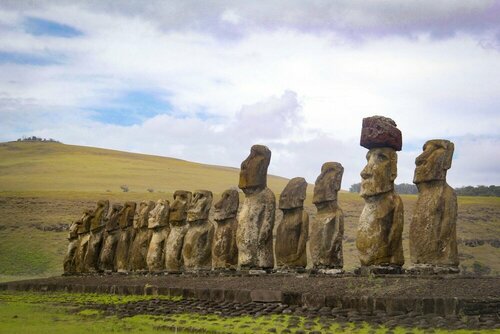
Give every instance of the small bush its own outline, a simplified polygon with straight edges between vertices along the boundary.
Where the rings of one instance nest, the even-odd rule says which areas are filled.
[[[477,261],[475,261],[472,265],[472,269],[475,275],[487,275],[491,272],[491,268]]]
[[[152,188],[148,188],[147,190],[148,192],[153,193],[154,191],[154,189]]]
[[[121,188],[123,192],[128,192],[129,191],[129,187],[126,185],[121,185],[120,188]]]

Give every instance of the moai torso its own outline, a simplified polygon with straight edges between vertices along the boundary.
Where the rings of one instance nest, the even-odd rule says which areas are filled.
[[[117,245],[120,235],[119,222],[121,218],[123,206],[120,204],[113,204],[110,211],[105,220],[105,232],[103,244],[100,252],[99,269],[102,271],[115,271],[115,266],[114,262]]]
[[[87,252],[90,236],[90,226],[91,220],[93,216],[93,210],[85,210],[81,219],[80,220],[81,224],[79,226],[77,231],[78,235],[78,244],[75,257],[75,266],[76,272],[81,273],[86,272],[85,259]]]
[[[211,206],[213,197],[211,192],[206,190],[199,190],[194,192],[187,214],[188,230],[185,236],[182,254],[183,255],[184,269],[190,271],[195,270],[210,270],[212,265],[211,253],[214,230],[213,224],[208,218],[209,213]]]
[[[129,267],[131,271],[138,271],[147,270],[147,266],[146,259],[152,232],[148,227],[148,220],[150,211],[154,208],[155,204],[153,201],[143,201],[141,202],[134,218],[134,235],[130,250],[129,261]]]
[[[131,238],[133,234],[132,228],[136,209],[136,202],[126,202],[122,210],[120,217],[119,223],[120,229],[120,233],[118,242],[116,250],[115,261],[115,266],[117,271],[122,272],[127,272],[129,268],[129,258],[131,242]]]
[[[321,173],[316,180],[315,184],[313,202],[318,210],[310,225],[309,234],[309,247],[311,259],[311,268],[324,270],[333,269],[341,269],[343,266],[343,256],[342,243],[344,231],[344,218],[342,210],[338,207],[338,192],[341,186],[341,182],[344,170],[341,164],[336,162],[329,162],[322,164]]]
[[[375,116],[363,119],[363,126],[361,138],[361,145],[369,149],[367,156],[367,164],[361,172],[362,181],[360,194],[366,202],[359,220],[356,242],[360,261],[362,267],[391,267],[396,269],[391,273],[398,273],[404,261],[402,242],[402,234],[404,222],[404,213],[403,204],[398,194],[394,192],[394,181],[397,175],[397,155],[396,150],[401,150],[401,133],[396,127],[395,122],[390,119],[379,116]]]
[[[165,244],[169,234],[170,229],[169,224],[169,212],[170,206],[168,200],[158,200],[153,210],[149,214],[148,223],[148,227],[152,233],[151,241],[150,242],[147,257],[147,264],[150,272],[155,272],[164,270],[165,266]]]
[[[242,269],[270,269],[274,267],[273,244],[273,230],[275,218],[276,201],[274,193],[266,186],[267,174],[267,170],[271,156],[271,152],[267,147],[260,145],[254,145],[248,158],[242,163],[241,167],[239,187],[245,194],[245,199],[238,215],[237,243],[238,249],[238,266]]]
[[[170,208],[170,231],[166,242],[165,251],[165,270],[172,272],[177,272],[183,270],[183,260],[182,251],[185,237],[188,227],[186,222],[187,214],[187,209],[191,201],[192,192],[184,191],[176,191],[174,194],[174,200]]]
[[[457,268],[459,263],[456,236],[457,200],[455,192],[446,182],[446,172],[450,168],[454,149],[454,144],[446,140],[429,140],[424,146],[424,151],[416,160],[416,166],[414,178],[414,183],[418,186],[419,193],[409,233],[410,241],[410,251],[411,261],[416,265],[426,265],[444,267]]]
[[[97,202],[97,206],[94,211],[93,216],[90,223],[90,232],[89,245],[88,247],[85,261],[86,271],[91,272],[95,272],[99,270],[98,265],[100,253],[102,246],[104,232],[105,220],[107,213],[108,215],[109,204],[109,200],[101,200]]]
[[[305,268],[307,265],[307,258],[306,245],[308,236],[309,222],[309,216],[302,206],[306,196],[307,183],[304,178],[298,177],[290,180],[280,196],[279,207],[283,213],[283,217],[277,228],[275,245],[276,261],[276,266],[281,269],[290,269]]]
[[[238,260],[238,249],[236,243],[236,239],[237,221],[236,217],[239,204],[239,197],[237,189],[228,189],[222,194],[221,198],[214,206],[214,211],[215,229],[212,248],[212,269],[236,269]]]
[[[65,275],[73,274],[76,272],[75,261],[75,257],[78,246],[78,227],[83,222],[79,221],[75,221],[69,226],[68,241],[69,241],[66,254],[64,260],[63,266]]]

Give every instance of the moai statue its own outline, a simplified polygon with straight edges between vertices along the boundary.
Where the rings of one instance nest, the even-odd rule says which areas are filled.
[[[363,119],[363,124],[360,144],[369,150],[366,156],[367,164],[361,172],[362,181],[360,195],[365,201],[365,205],[361,214],[358,227],[356,243],[361,264],[361,273],[401,273],[401,268],[404,263],[402,236],[404,217],[403,203],[400,197],[394,190],[394,181],[397,176],[397,155],[396,151],[400,151],[402,146],[402,138],[400,130],[396,128],[396,123],[391,119],[379,116],[375,116]]]
[[[317,177],[314,189],[313,202],[317,209],[317,213],[310,225],[309,247],[311,259],[311,269],[327,274],[338,274],[343,273],[343,256],[342,243],[344,232],[344,217],[343,212],[338,204],[338,191],[340,190],[342,178],[344,170],[343,166],[337,162],[326,162],[322,166],[320,175]]]
[[[135,215],[133,224],[134,234],[129,253],[129,267],[130,271],[147,271],[147,263],[146,261],[148,249],[152,234],[151,230],[148,227],[149,214],[155,206],[155,201],[142,201]]]
[[[238,260],[238,249],[236,243],[237,219],[236,219],[239,203],[239,195],[237,189],[228,189],[222,193],[221,199],[214,205],[214,211],[215,229],[212,250],[212,267],[214,270],[227,269],[233,270],[237,268]]]
[[[174,193],[174,200],[170,208],[170,215],[169,219],[170,225],[170,232],[167,239],[165,249],[165,271],[174,273],[183,270],[183,261],[182,250],[186,233],[188,229],[186,221],[188,207],[191,201],[192,194],[188,191],[179,190]]]
[[[170,231],[169,222],[169,215],[170,205],[168,200],[161,200],[161,199],[156,202],[154,209],[150,211],[148,221],[148,228],[152,231],[152,235],[147,255],[147,260],[148,270],[151,272],[159,272],[165,269],[165,245]]]
[[[129,266],[129,251],[131,244],[131,240],[133,232],[133,224],[136,208],[136,202],[126,202],[122,209],[119,222],[120,230],[120,234],[116,250],[115,261],[115,265],[116,271],[123,273],[128,272]]]
[[[69,242],[66,255],[64,259],[64,266],[63,264],[64,271],[64,275],[71,275],[76,272],[75,261],[75,256],[77,251],[78,245],[78,228],[82,223],[81,219],[76,221],[71,224],[69,228],[68,239]]]
[[[107,272],[111,272],[116,270],[115,265],[115,257],[118,241],[120,237],[120,229],[119,222],[121,218],[123,211],[122,212],[123,206],[120,204],[116,203],[112,205],[112,206],[105,220],[105,232],[104,239],[100,254],[99,261],[99,267],[100,271]]]
[[[446,182],[447,171],[451,166],[454,149],[454,144],[447,140],[429,140],[423,147],[423,153],[416,158],[416,165],[413,182],[417,185],[419,193],[409,233],[411,262],[415,265],[409,270],[424,273],[459,273],[458,267],[459,261],[458,256],[456,230],[457,210],[457,198],[455,192]]]
[[[186,271],[211,270],[212,264],[212,259],[211,254],[214,231],[213,223],[209,219],[209,212],[212,204],[213,196],[211,191],[203,190],[198,190],[193,193],[193,198],[189,206],[187,213],[188,230],[185,236],[183,248],[182,252],[184,267]]]
[[[95,273],[99,271],[98,263],[103,240],[105,219],[107,215],[109,207],[109,200],[100,200],[97,202],[97,206],[93,213],[90,225],[90,235],[89,244],[86,255],[85,260],[86,271]]]
[[[84,211],[82,218],[78,221],[82,223],[79,224],[77,232],[78,234],[78,244],[75,257],[75,264],[76,272],[81,273],[86,272],[85,259],[87,252],[90,236],[90,226],[91,220],[93,217],[94,210],[88,209]]]
[[[308,237],[309,223],[309,215],[304,209],[303,204],[306,197],[307,181],[301,177],[297,177],[290,180],[279,197],[279,208],[283,213],[283,217],[277,228],[275,246],[276,264],[278,269],[288,270],[289,269],[296,270],[304,269],[307,265],[307,258],[306,245]]]
[[[273,242],[273,230],[275,219],[275,215],[276,201],[274,193],[267,187],[267,171],[271,157],[271,151],[266,146],[260,145],[254,145],[251,149],[250,155],[242,162],[241,167],[239,183],[239,188],[243,190],[245,197],[243,204],[238,215],[237,241],[238,253],[238,267],[241,269],[255,269],[259,270],[272,269],[274,265]]]

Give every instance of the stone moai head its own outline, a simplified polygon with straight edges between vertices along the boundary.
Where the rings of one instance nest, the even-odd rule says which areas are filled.
[[[313,203],[316,204],[331,201],[337,201],[338,191],[340,190],[344,169],[340,163],[336,162],[327,162],[322,165],[321,174],[316,178],[313,197]]]
[[[423,153],[418,156],[415,161],[416,166],[414,174],[414,178],[413,183],[418,184],[424,182],[439,180],[445,180],[447,171],[451,166],[454,149],[454,144],[447,140],[428,140],[423,147]]]
[[[396,128],[396,124],[392,119],[380,116],[374,116],[363,119],[363,123],[360,144],[364,147],[370,149],[366,156],[367,164],[364,168],[361,173],[362,178],[360,195],[363,197],[369,197],[388,192],[394,190],[394,181],[397,176],[397,155],[396,151],[400,151],[402,147],[402,138],[401,131]]]
[[[271,151],[265,145],[253,145],[249,156],[242,162],[241,167],[239,183],[239,187],[246,194],[254,192],[255,190],[264,189],[267,185],[267,171],[271,157]]]
[[[126,201],[121,211],[120,219],[119,224],[122,229],[124,229],[128,227],[133,225],[134,218],[136,210],[136,203],[134,202],[128,201],[127,203]]]
[[[91,230],[95,230],[104,225],[104,222],[109,209],[109,201],[107,200],[100,200],[97,202],[97,206],[94,212],[93,219],[92,217],[91,224]]]
[[[109,224],[112,219],[116,219],[119,218],[119,214],[123,207],[122,205],[118,203],[114,203],[111,207],[111,210],[109,210],[108,214],[106,217],[107,224]]]
[[[295,177],[290,180],[285,187],[280,196],[279,201],[279,209],[284,210],[302,207],[306,196],[307,183],[305,179],[301,177]]]
[[[77,222],[79,226],[78,229],[78,234],[86,233],[90,231],[91,223],[92,219],[94,215],[94,210],[90,209],[85,209],[82,216]]]
[[[188,191],[179,190],[174,193],[174,200],[170,208],[170,221],[179,222],[185,221],[187,216],[187,208],[191,201],[192,193]]]
[[[212,192],[207,190],[199,190],[195,191],[187,213],[187,221],[191,222],[199,220],[204,220],[208,219],[210,209],[212,204],[213,198]]]
[[[231,218],[236,217],[238,209],[239,203],[239,197],[237,189],[228,189],[222,193],[221,198],[218,202],[215,203],[214,208],[214,220],[220,221]]]
[[[168,200],[159,199],[156,203],[154,208],[149,212],[148,223],[148,227],[150,228],[168,226],[169,220],[169,216],[170,204]]]
[[[150,211],[154,208],[155,204],[153,201],[147,201],[145,200],[140,202],[136,217],[135,216],[136,222],[134,225],[135,228],[139,228],[147,226]]]

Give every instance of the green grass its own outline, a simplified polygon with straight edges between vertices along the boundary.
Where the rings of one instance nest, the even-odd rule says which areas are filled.
[[[90,304],[101,304],[124,303],[150,299],[160,297],[144,296],[117,296],[111,295],[51,293],[15,292],[1,292],[0,297],[0,333],[112,333],[156,333],[160,332],[173,333],[240,333],[245,334],[268,333],[271,328],[278,333],[287,328],[293,333],[299,330],[310,331],[315,330],[323,332],[340,333],[358,333],[362,334],[375,333],[385,334],[389,329],[383,326],[375,326],[365,323],[360,324],[350,323],[338,323],[325,319],[283,315],[226,317],[212,314],[206,315],[188,313],[159,316],[142,315],[120,318],[106,315],[92,308]],[[392,333],[413,333],[417,334],[430,332],[414,328],[397,327],[392,329]],[[453,332],[466,334],[474,332],[485,333],[495,333],[493,330],[461,330]],[[446,330],[436,329],[434,333],[451,333]]]

